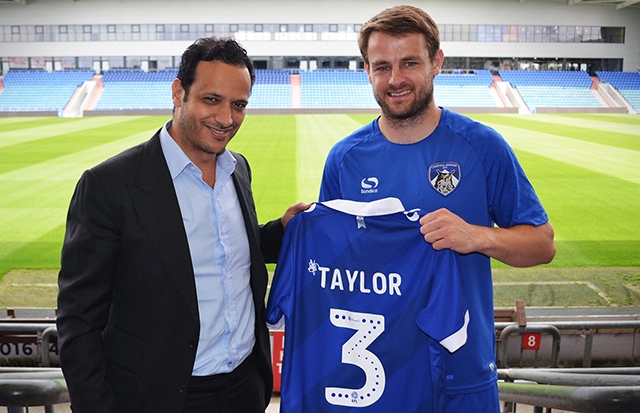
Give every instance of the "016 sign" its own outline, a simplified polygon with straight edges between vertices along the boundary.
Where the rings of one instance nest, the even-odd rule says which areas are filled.
[[[539,350],[540,348],[541,336],[543,335],[540,333],[523,333],[522,348],[525,350]]]

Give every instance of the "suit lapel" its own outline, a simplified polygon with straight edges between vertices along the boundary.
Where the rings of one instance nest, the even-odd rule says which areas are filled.
[[[188,243],[176,194],[161,147],[158,132],[152,139],[145,143],[142,151],[140,171],[137,183],[129,187],[130,194],[140,220],[169,276],[185,301],[192,316],[199,324],[199,319],[195,281]]]
[[[251,270],[251,280],[250,282],[255,302],[258,309],[258,301],[263,299],[264,295],[261,282],[266,283],[266,279],[262,280],[256,274],[257,266],[254,260],[261,256],[259,241],[259,230],[255,211],[255,207],[251,191],[250,174],[248,166],[244,157],[238,153],[232,152],[233,156],[237,159],[236,169],[232,175],[242,212],[249,242],[252,267]]]

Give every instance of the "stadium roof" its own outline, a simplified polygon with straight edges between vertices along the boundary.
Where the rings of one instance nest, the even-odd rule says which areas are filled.
[[[565,2],[569,6],[581,4],[598,4],[615,6],[619,10],[631,6],[640,7],[640,5],[637,5],[640,1],[640,0],[555,0],[558,2]],[[535,0],[517,0],[521,2],[530,1],[537,1]]]
[[[599,4],[604,5],[615,6],[618,10],[622,9],[626,7],[640,7],[640,0],[542,0],[545,1],[550,1],[563,2],[570,6],[578,5],[583,4]],[[38,1],[45,1],[43,0],[0,0],[0,4],[4,4],[13,3],[24,5]],[[525,2],[531,2],[542,1],[540,0],[512,0],[510,1]],[[66,0],[70,2],[74,2],[77,0]]]

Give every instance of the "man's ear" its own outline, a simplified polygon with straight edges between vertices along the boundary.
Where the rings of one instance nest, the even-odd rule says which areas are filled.
[[[433,61],[433,76],[437,76],[439,74],[443,64],[444,60],[444,53],[442,49],[439,49]]]
[[[180,107],[182,103],[185,96],[185,91],[180,80],[177,77],[173,82],[171,88],[172,86],[172,100],[174,107]]]
[[[371,76],[370,73],[369,69],[369,65],[366,61],[364,64],[365,71],[366,71],[369,83],[372,84]]]

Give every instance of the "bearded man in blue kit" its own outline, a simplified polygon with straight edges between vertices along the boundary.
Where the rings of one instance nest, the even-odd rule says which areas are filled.
[[[398,6],[383,11],[368,21],[360,30],[359,45],[374,95],[382,110],[381,116],[336,144],[329,153],[324,169],[319,200],[344,199],[367,202],[387,197],[398,197],[406,208],[419,208],[430,211],[420,219],[423,238],[437,250],[450,249],[461,254],[460,269],[472,318],[468,328],[468,339],[465,346],[453,354],[446,354],[445,361],[448,412],[499,413],[499,405],[494,344],[493,296],[490,258],[512,266],[526,267],[550,262],[555,255],[554,232],[544,209],[511,148],[496,131],[471,119],[435,105],[433,95],[434,76],[438,75],[445,57],[440,47],[438,26],[426,12],[414,6]]]

